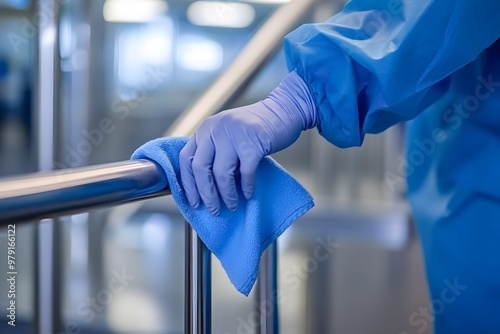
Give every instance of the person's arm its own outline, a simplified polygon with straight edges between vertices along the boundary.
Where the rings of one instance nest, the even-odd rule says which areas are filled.
[[[285,40],[285,48],[289,69],[296,69],[307,85],[319,110],[319,131],[327,140],[340,147],[360,146],[365,134],[381,132],[395,123],[414,118],[446,91],[448,76],[473,60],[500,37],[500,0],[352,0],[336,15],[324,23],[304,25],[288,35]]]
[[[251,198],[257,165],[263,157],[285,148],[293,143],[302,131],[317,126],[321,135],[339,147],[360,146],[366,133],[379,132],[400,121],[411,119],[421,112],[446,90],[446,77],[473,60],[500,36],[500,0],[351,0],[340,13],[324,23],[304,25],[287,36],[285,43],[288,65],[292,71],[270,95],[267,99],[252,105],[226,111],[209,118],[200,126],[181,153],[181,180],[188,199],[193,207],[198,207],[203,202],[212,213],[218,214],[222,208],[219,197],[232,211],[238,206],[237,175],[241,177],[240,186],[246,198]]]

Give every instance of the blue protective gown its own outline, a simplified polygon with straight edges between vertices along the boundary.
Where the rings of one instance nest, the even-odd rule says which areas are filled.
[[[408,184],[408,196],[421,240],[435,318],[418,312],[409,316],[409,324],[418,334],[433,322],[436,334],[449,333],[500,333],[500,221],[500,40],[500,0],[351,0],[341,12],[324,23],[304,25],[287,36],[285,46],[289,69],[296,69],[308,85],[320,113],[319,132],[330,142],[340,147],[359,146],[366,133],[377,133],[399,122],[414,119],[409,124],[406,164],[399,170],[405,170]],[[403,175],[388,176],[388,185],[399,181]]]

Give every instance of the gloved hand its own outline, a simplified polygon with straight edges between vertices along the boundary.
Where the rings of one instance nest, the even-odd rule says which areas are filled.
[[[318,114],[307,85],[294,70],[284,78],[276,89],[265,99],[254,104],[224,111],[206,119],[190,139],[180,153],[180,165],[181,181],[190,205],[195,208],[199,207],[202,201],[213,215],[219,215],[221,208],[219,195],[230,210],[236,210],[238,206],[238,195],[234,176],[240,174],[242,191],[246,199],[252,198],[254,190],[254,181],[258,164],[265,156],[284,149],[296,141],[302,131],[315,127],[318,121]]]

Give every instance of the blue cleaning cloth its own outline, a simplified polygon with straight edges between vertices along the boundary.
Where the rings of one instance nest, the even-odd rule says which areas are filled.
[[[210,251],[219,259],[229,278],[238,291],[247,296],[250,292],[257,277],[259,262],[262,252],[284,232],[292,223],[314,206],[312,197],[298,182],[271,158],[264,158],[258,168],[256,176],[255,192],[251,200],[246,200],[239,188],[239,197],[240,203],[238,209],[234,213],[224,206],[219,216],[215,217],[208,211],[204,205],[197,209],[193,209],[189,204],[180,181],[179,154],[181,150],[187,142],[188,138],[184,137],[176,138],[162,138],[150,141],[139,148],[132,154],[132,159],[147,159],[155,161],[164,169],[171,192],[178,207],[184,217],[190,224]]]

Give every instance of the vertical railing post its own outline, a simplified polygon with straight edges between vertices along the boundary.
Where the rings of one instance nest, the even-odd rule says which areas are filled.
[[[36,96],[34,107],[36,111],[36,136],[38,168],[41,171],[49,171],[53,169],[53,164],[57,157],[55,148],[58,141],[55,134],[58,127],[56,122],[59,111],[59,75],[60,71],[59,56],[59,22],[60,8],[57,0],[38,0],[35,7],[36,15],[41,18],[45,18],[38,28],[37,43],[37,79],[35,88]],[[61,252],[59,248],[59,225],[48,219],[38,224],[35,234],[35,241],[36,249],[34,257],[36,271],[34,284],[35,292],[35,333],[39,334],[58,333],[61,324],[60,311],[60,291],[61,285],[59,281],[60,268],[59,263],[59,256]]]
[[[277,242],[273,242],[262,255],[259,267],[259,272],[257,284],[257,303],[258,313],[260,316],[260,324],[258,332],[260,334],[278,334],[279,330],[278,305],[277,296],[278,287],[277,284]]]
[[[185,270],[186,275],[185,280],[186,284],[185,289],[185,334],[211,334],[211,255],[209,251],[193,229],[192,229],[186,221]]]

